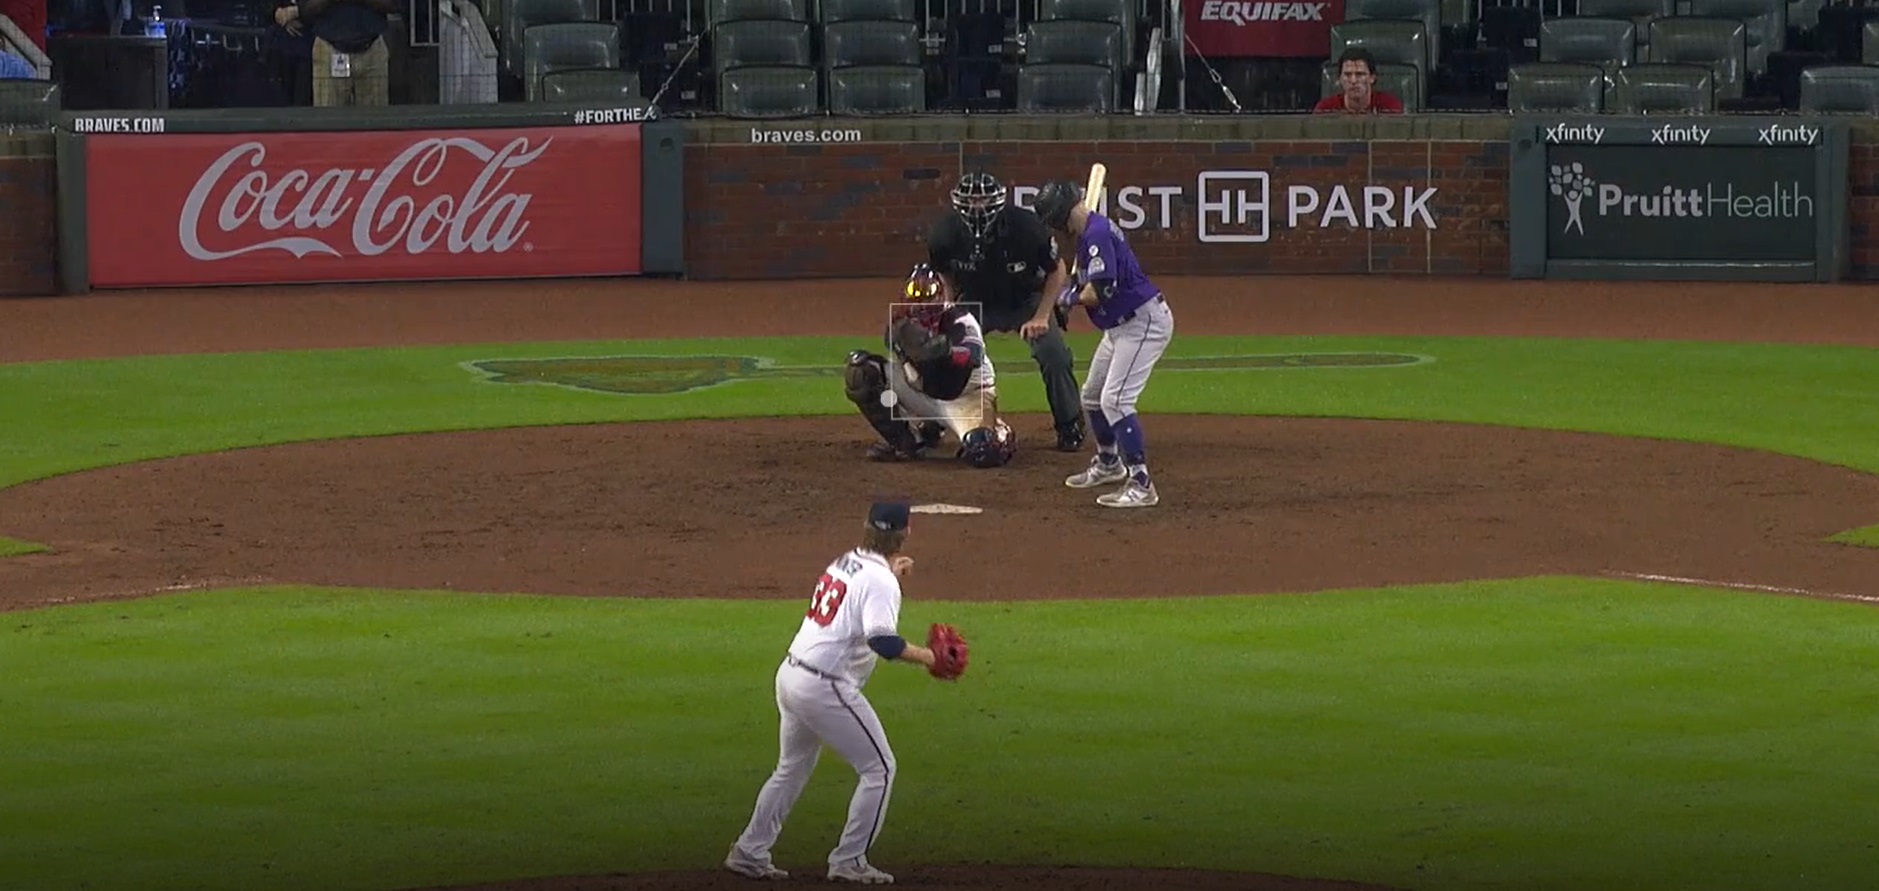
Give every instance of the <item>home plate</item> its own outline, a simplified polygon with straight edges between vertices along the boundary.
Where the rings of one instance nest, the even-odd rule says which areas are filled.
[[[983,509],[978,507],[938,503],[912,505],[909,509],[912,513],[969,515],[983,513]]]

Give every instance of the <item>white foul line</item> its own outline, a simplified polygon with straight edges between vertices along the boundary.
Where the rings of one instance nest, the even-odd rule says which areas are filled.
[[[1879,596],[1823,592],[1797,588],[1708,580],[1667,575],[1620,572],[1608,572],[1607,575],[1638,580],[1770,593],[1796,595],[1839,600],[1879,604]]]

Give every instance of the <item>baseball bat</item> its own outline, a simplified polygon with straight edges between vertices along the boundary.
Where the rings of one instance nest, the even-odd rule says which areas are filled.
[[[1091,212],[1096,212],[1097,208],[1100,203],[1099,195],[1104,186],[1107,171],[1105,163],[1097,162],[1091,166],[1083,200],[1083,206]]]

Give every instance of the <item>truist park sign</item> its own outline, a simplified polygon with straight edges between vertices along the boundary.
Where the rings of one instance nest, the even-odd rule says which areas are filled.
[[[1522,121],[1514,126],[1510,170],[1510,222],[1515,276],[1574,274],[1607,277],[1811,279],[1830,274],[1844,258],[1846,185],[1845,132],[1829,121],[1741,118],[1648,119],[1608,117]]]
[[[85,236],[90,284],[100,287],[601,275],[640,273],[641,184],[638,123],[610,123],[571,127],[250,133],[110,134],[85,138]]]
[[[1286,182],[1269,170],[1201,170],[1192,183],[1133,183],[1118,178],[1095,197],[1095,208],[1126,231],[1145,230],[1191,231],[1198,242],[1213,244],[1264,244],[1284,230],[1343,228],[1356,229],[1436,229],[1439,222],[1430,204],[1439,191],[1435,186],[1317,185]],[[1013,202],[1029,209],[1040,187],[1021,183],[1012,186]]]

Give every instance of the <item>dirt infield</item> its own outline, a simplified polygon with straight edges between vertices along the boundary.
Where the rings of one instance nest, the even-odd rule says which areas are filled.
[[[869,431],[857,417],[554,427],[300,444],[152,461],[0,489],[0,534],[50,544],[54,553],[0,560],[0,610],[240,583],[270,582],[603,596],[668,594],[800,598],[803,578],[851,540],[863,500],[886,493],[982,508],[983,514],[916,519],[914,596],[987,599],[1246,593],[1557,574],[1685,577],[1815,593],[1879,596],[1879,551],[1823,543],[1831,532],[1879,521],[1879,478],[1779,455],[1681,443],[1446,424],[1151,415],[1144,420],[1165,503],[1152,511],[1103,511],[1060,481],[1087,459],[1045,450],[1047,418],[1020,416],[1021,457],[1004,471],[975,471],[948,460],[881,466],[858,461]],[[768,333],[868,335],[891,283],[859,281],[721,285],[636,281],[184,291],[0,302],[0,362],[182,352]],[[1386,334],[1625,337],[1879,345],[1868,288],[1276,278],[1168,280],[1181,334]],[[1159,888],[1354,889],[1356,885],[1231,874],[963,867],[910,869],[903,887],[1032,889]],[[570,878],[483,886],[484,891],[746,887],[718,874]],[[731,539],[765,542],[763,550],[720,549]],[[1000,368],[1035,387],[1031,367]],[[1041,558],[1038,533],[1061,529]]]

